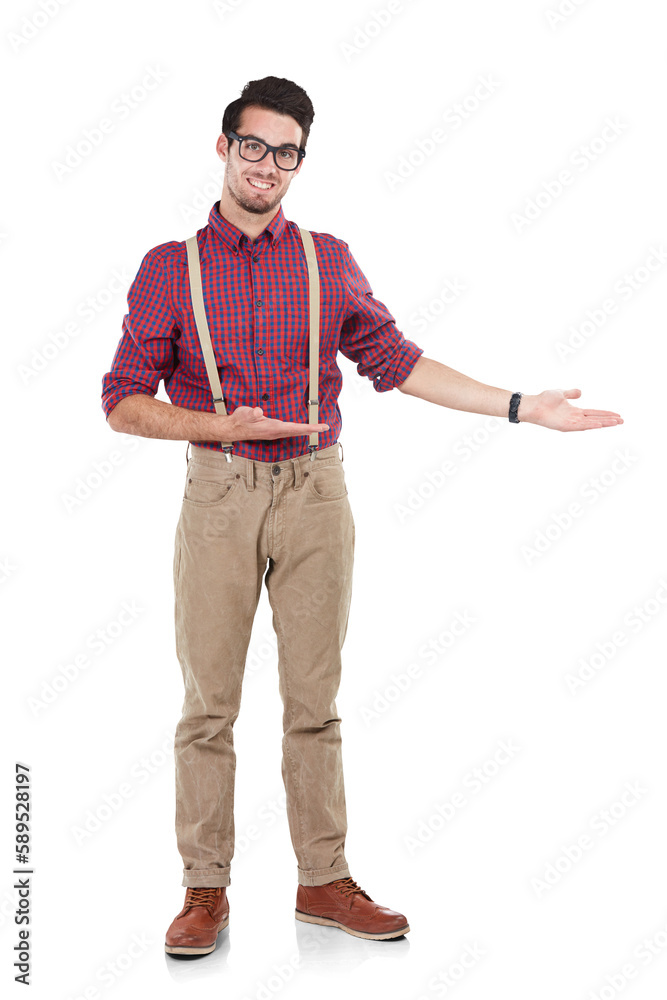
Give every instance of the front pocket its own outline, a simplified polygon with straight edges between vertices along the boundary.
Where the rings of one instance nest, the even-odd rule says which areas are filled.
[[[183,502],[199,507],[217,507],[224,503],[234,490],[238,482],[236,477],[230,480],[204,480],[189,475],[186,480]]]
[[[342,464],[323,465],[317,468],[317,459],[313,464],[315,468],[309,471],[307,478],[308,487],[312,494],[320,500],[337,500],[346,496],[348,491],[345,480],[345,476]]]

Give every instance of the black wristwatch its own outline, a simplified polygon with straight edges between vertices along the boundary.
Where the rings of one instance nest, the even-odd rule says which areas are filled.
[[[519,423],[518,415],[517,413],[519,404],[522,397],[522,392],[514,392],[511,398],[509,408],[509,422]]]

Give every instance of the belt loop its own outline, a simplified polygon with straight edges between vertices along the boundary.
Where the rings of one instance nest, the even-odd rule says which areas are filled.
[[[190,441],[187,442],[186,453],[186,466],[189,462],[189,459]]]
[[[298,457],[292,459],[293,466],[294,470],[294,489],[296,490],[301,488],[302,483],[301,468],[301,464]]]
[[[252,459],[246,458],[247,466],[247,487],[248,491],[254,490],[254,462]]]
[[[338,442],[340,449],[340,461],[343,462],[343,457],[344,455],[342,443],[339,440]]]

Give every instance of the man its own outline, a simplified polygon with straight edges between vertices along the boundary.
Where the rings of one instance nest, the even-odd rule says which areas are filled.
[[[305,249],[297,224],[285,220],[280,202],[301,170],[314,113],[306,91],[289,80],[271,77],[249,83],[225,111],[216,149],[226,168],[222,193],[197,237],[205,310],[228,410],[214,407],[194,313],[186,242],[169,242],[149,250],[130,289],[122,337],[103,385],[103,407],[113,431],[188,442],[191,448],[174,556],[176,646],[185,684],[184,710],[175,735],[177,841],[184,865],[185,904],[166,932],[167,953],[199,955],[213,951],[230,914],[226,894],[234,845],[233,793],[236,761],[231,730],[238,715],[246,653],[263,580],[267,587],[278,644],[280,693],[284,704],[282,768],[290,833],[298,864],[296,917],[374,940],[401,936],[410,930],[406,916],[376,903],[352,878],[343,852],[347,827],[339,722],[335,703],[350,604],[355,530],[339,451],[341,374],[335,360],[339,349],[380,392],[394,388],[450,408],[499,416],[561,430],[581,430],[623,423],[616,412],[575,408],[567,401],[580,395],[579,389],[524,395],[481,384],[433,360],[399,332],[388,309],[375,298],[346,243],[326,233],[313,233],[320,284],[319,384],[314,388],[321,422],[309,422],[309,288]],[[163,378],[171,404],[153,398]],[[316,451],[308,446],[312,434],[318,434]]]

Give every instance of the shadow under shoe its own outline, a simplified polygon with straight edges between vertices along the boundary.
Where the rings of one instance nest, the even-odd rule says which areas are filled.
[[[353,935],[364,938],[380,940],[399,937],[409,932],[410,928],[404,915],[374,902],[369,895],[348,877],[318,886],[298,885],[295,915],[297,919],[307,922],[337,927]]]
[[[218,934],[229,924],[229,903],[226,897],[226,887],[187,887],[184,906],[174,919],[166,933],[165,950],[169,954],[202,955],[212,952],[216,948]]]

